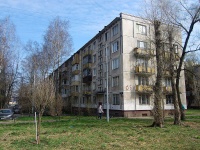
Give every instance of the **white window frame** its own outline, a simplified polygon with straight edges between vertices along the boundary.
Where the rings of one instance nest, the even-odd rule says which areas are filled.
[[[119,67],[119,58],[116,58],[112,60],[112,70],[120,68]]]
[[[117,33],[118,35],[118,24],[116,24],[112,29],[112,34],[114,37]]]
[[[138,48],[145,49],[147,49],[147,42],[143,41],[137,41],[137,44]]]
[[[120,103],[119,94],[113,94],[113,105],[120,105]]]
[[[97,70],[96,72],[96,68],[93,68],[93,76],[96,76]]]
[[[142,24],[136,24],[137,32],[137,33],[145,35],[147,35],[147,26]]]
[[[112,53],[114,53],[118,51],[119,49],[119,41],[115,41],[112,45]]]
[[[119,86],[119,76],[116,76],[112,78],[112,87],[116,87]]]
[[[141,85],[149,85],[149,78],[147,77],[139,76],[138,79],[138,84]]]
[[[173,96],[171,95],[166,95],[166,104],[170,104],[169,105],[173,104]]]
[[[143,94],[144,95],[139,95],[139,104],[142,105],[150,105],[150,96],[149,95]]]

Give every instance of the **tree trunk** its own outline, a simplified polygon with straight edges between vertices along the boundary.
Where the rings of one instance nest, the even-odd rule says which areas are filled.
[[[42,116],[39,112],[38,117],[37,130],[37,141],[36,139],[37,144],[40,144],[40,132],[41,122],[41,118]]]
[[[155,96],[154,99],[154,110],[153,108],[154,116],[154,121],[152,125],[153,126],[158,126],[162,128],[164,123],[162,107],[162,101],[163,97],[162,92],[162,88],[163,70],[163,63],[162,50],[161,33],[160,28],[161,22],[156,20],[154,22],[155,38],[155,42],[156,56],[157,68],[156,66],[157,72],[156,81],[154,91]]]
[[[174,125],[179,125],[181,124],[180,115],[181,115],[179,109],[179,105],[177,97],[177,90],[175,80],[175,72],[174,67],[175,69],[175,47],[173,45],[174,38],[172,37],[175,37],[171,34],[173,34],[173,28],[169,27],[168,32],[169,38],[168,36],[169,41],[170,53],[170,67],[169,67],[171,78],[172,90],[172,94],[174,106]]]

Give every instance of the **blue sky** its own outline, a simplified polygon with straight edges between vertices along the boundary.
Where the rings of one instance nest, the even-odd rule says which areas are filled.
[[[88,41],[100,31],[106,25],[111,22],[114,18],[119,16],[120,12],[132,14],[138,16],[141,12],[142,0],[0,0],[0,19],[9,16],[14,24],[15,24],[17,33],[23,45],[29,40],[36,41],[43,43],[43,36],[48,26],[50,21],[54,19],[56,16],[60,16],[62,20],[63,19],[69,20],[70,24],[70,33],[73,39],[74,52],[80,48]]]

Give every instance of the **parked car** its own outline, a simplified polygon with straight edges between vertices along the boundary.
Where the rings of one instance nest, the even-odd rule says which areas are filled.
[[[0,109],[0,119],[3,120],[10,119],[14,119],[14,111],[13,113],[12,109]]]

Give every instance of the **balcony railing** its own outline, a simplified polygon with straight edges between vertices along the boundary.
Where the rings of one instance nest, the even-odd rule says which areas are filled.
[[[74,70],[72,72],[73,75],[78,75],[80,72],[80,70],[78,69]]]
[[[71,92],[71,96],[78,97],[79,96],[79,92],[73,91]]]
[[[91,95],[91,91],[87,90],[84,90],[83,93],[85,95]]]
[[[92,67],[92,63],[86,63],[83,65],[83,69],[87,68],[91,68]]]
[[[80,81],[75,81],[77,80],[71,82],[71,86],[78,85],[80,84]]]
[[[83,52],[83,57],[88,56],[86,55],[91,55],[92,54],[92,50],[87,50],[87,52],[86,50],[84,54]]]
[[[73,62],[72,60],[72,65],[77,64],[79,64],[80,60],[79,59],[79,54],[75,54],[74,57]]]
[[[170,86],[167,86],[163,87],[163,93],[172,93],[172,87]]]
[[[151,75],[155,73],[155,69],[151,67],[137,66],[135,68],[135,74],[140,74],[147,75]]]
[[[155,55],[155,51],[151,49],[147,49],[135,48],[134,51],[135,56],[141,57],[145,57],[148,58],[149,57],[153,57]]]
[[[149,85],[136,85],[136,92],[141,93],[147,93],[151,94],[153,91],[153,87]]]

